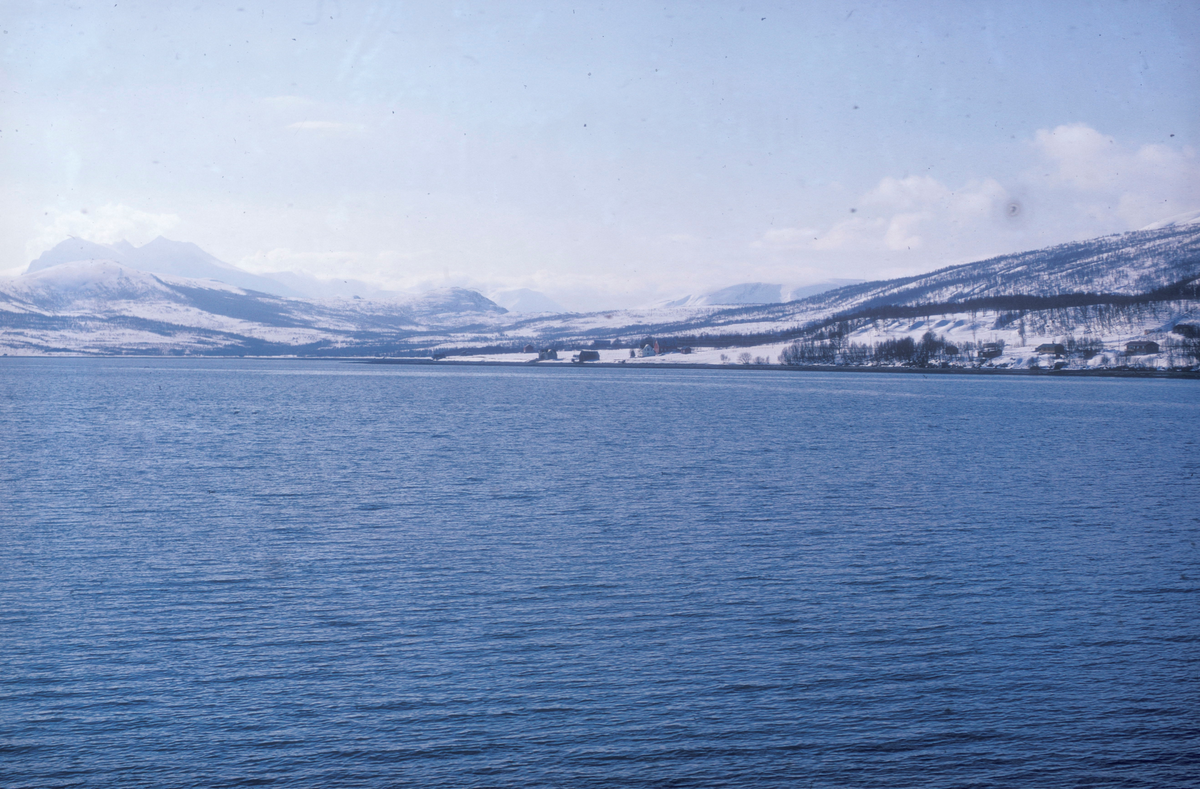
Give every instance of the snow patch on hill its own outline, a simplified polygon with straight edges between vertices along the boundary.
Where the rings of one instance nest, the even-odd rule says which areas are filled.
[[[1145,226],[1142,230],[1146,231],[1151,230],[1157,230],[1174,226],[1182,226],[1200,224],[1200,210],[1188,212]]]

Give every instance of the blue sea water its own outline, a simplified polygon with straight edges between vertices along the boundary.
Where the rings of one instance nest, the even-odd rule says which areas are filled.
[[[1200,786],[1200,451],[1200,389],[1191,381],[831,374],[740,371],[371,366],[332,361],[4,359],[0,366],[0,779],[4,787],[380,786],[742,787]]]

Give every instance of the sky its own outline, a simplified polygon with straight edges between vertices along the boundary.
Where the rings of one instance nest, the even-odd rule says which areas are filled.
[[[463,286],[489,293],[512,288],[536,289],[572,309],[617,309],[751,281],[801,286],[831,279],[875,279],[908,275],[1000,254],[1130,230],[1200,207],[1200,7],[1192,2],[839,3],[455,2],[23,2],[0,2],[0,274],[17,275],[35,256],[72,235],[107,244],[123,238],[140,245],[159,235],[196,244],[227,262],[255,272],[298,271],[325,278],[355,278],[398,289]]]

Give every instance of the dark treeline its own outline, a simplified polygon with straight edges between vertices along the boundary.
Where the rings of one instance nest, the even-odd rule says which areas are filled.
[[[959,346],[946,342],[944,338],[927,331],[919,342],[908,336],[889,339],[873,344],[847,342],[835,332],[823,339],[799,339],[782,350],[779,360],[783,365],[903,365],[921,367],[945,365],[980,364],[1001,353],[1005,345],[1003,341],[978,343],[967,342]],[[1066,334],[1056,351],[1046,351],[1054,360],[1089,359],[1106,350],[1100,338],[1086,336],[1078,338]],[[1160,344],[1164,351],[1194,362],[1200,361],[1200,327],[1182,323],[1176,332],[1182,339],[1166,338]],[[1030,361],[1031,367],[1041,364],[1036,357]]]
[[[782,350],[779,361],[785,365],[826,364],[855,365],[882,364],[908,364],[923,366],[939,361],[957,359],[961,354],[973,351],[974,347],[959,348],[928,330],[918,342],[911,337],[895,338],[872,344],[846,343],[840,336],[821,339],[808,339],[796,341]]]
[[[1082,293],[1067,293],[1050,296],[1013,295],[915,305],[883,305],[852,311],[774,332],[740,333],[713,331],[672,332],[665,334],[643,333],[647,326],[627,326],[619,337],[597,338],[594,333],[573,337],[512,340],[481,346],[436,350],[456,355],[470,355],[520,352],[527,343],[560,351],[576,348],[640,348],[657,340],[661,353],[672,353],[695,347],[730,349],[787,342],[806,343],[803,354],[814,354],[814,363],[826,363],[831,354],[844,353],[856,358],[865,354],[868,359],[899,359],[904,350],[889,349],[836,347],[831,351],[822,348],[876,321],[928,318],[934,316],[967,315],[993,311],[999,313],[991,328],[997,330],[1016,324],[1042,334],[1053,323],[1064,327],[1077,324],[1086,331],[1099,332],[1119,321],[1155,309],[1155,305],[1172,301],[1189,301],[1200,297],[1200,279],[1189,279],[1149,292],[1135,295]],[[915,349],[912,359],[919,359],[921,352]]]
[[[913,305],[882,305],[840,313],[828,319],[825,324],[848,320],[871,320],[913,318],[970,312],[991,311],[1026,312],[1099,305],[1124,306],[1182,299],[1189,300],[1200,298],[1200,277],[1181,281],[1150,292],[1132,295],[1120,294],[1066,293],[1049,296],[1017,295],[1005,295],[951,302],[941,302]]]

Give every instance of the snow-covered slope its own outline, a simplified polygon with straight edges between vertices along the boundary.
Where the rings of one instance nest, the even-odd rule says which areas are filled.
[[[817,283],[787,289],[784,285],[765,283],[741,283],[701,295],[685,296],[658,302],[653,306],[674,308],[679,307],[761,305],[792,301],[826,292],[838,288],[863,282],[863,280],[835,279]]]
[[[223,262],[192,243],[172,241],[161,236],[139,248],[125,241],[120,241],[110,245],[103,245],[72,237],[44,253],[28,265],[27,273],[34,273],[67,263],[108,260],[143,272],[195,279],[209,279],[246,289],[284,296],[299,296],[300,292],[275,279],[250,273]]]
[[[802,303],[834,307],[838,310],[882,304],[904,304],[958,302],[1004,295],[1054,296],[1071,293],[1137,294],[1145,293],[1200,276],[1200,224],[1170,224],[1160,229],[1139,231],[994,258],[891,281],[866,283],[830,291]]]
[[[301,347],[310,352],[339,348],[402,344],[413,337],[439,337],[438,332],[467,329],[484,332],[502,321],[505,310],[474,291],[452,288],[396,300],[333,299],[329,300],[288,299],[211,280],[192,279],[140,271],[105,258],[42,267],[15,279],[0,280],[0,350],[6,353],[85,352],[145,352],[158,351],[287,353]]]
[[[730,347],[777,348],[782,340],[812,335],[837,316],[858,316],[857,323],[886,319],[884,334],[899,337],[931,325],[970,327],[978,336],[985,325],[999,338],[1027,323],[1042,337],[1075,334],[1104,337],[1111,342],[1170,330],[1178,322],[1195,322],[1200,304],[1200,224],[1174,223],[1157,230],[1135,232],[1000,257],[897,280],[853,284],[793,302],[728,308],[678,307],[571,316],[544,316],[510,325],[506,337],[511,343],[526,337],[554,341],[565,347],[586,347],[611,340],[626,348],[652,335],[679,345],[717,348],[719,353]],[[1014,322],[1017,314],[1030,314],[1026,323]],[[914,317],[903,320],[895,316],[907,309]],[[881,339],[877,332],[865,334],[873,343]],[[1033,298],[1044,302],[1020,304]],[[1136,305],[1160,304],[1153,308]]]
[[[847,286],[861,284],[865,280],[853,279],[833,279],[822,282],[792,288],[785,296],[784,301],[794,301],[806,298]]]
[[[1141,230],[1158,230],[1174,226],[1179,227],[1200,224],[1200,210],[1197,210],[1177,215],[1161,221],[1146,226]]]
[[[789,303],[722,310],[696,323],[696,329],[708,332],[752,333],[823,320],[835,315],[860,312],[887,306],[966,303],[1007,296],[1057,297],[1072,294],[1133,295],[1147,293],[1200,278],[1200,224],[1172,224],[1156,230],[1144,230],[1003,256],[900,279],[850,285]]]
[[[191,351],[196,352],[400,354],[473,348],[521,348],[528,344],[568,347],[628,347],[650,336],[677,340],[676,344],[720,348],[777,344],[806,336],[835,320],[854,319],[854,332],[866,332],[864,321],[883,321],[869,331],[896,334],[903,323],[915,332],[919,316],[939,315],[951,325],[964,326],[956,315],[969,313],[976,335],[986,313],[998,332],[1011,323],[1010,312],[1172,302],[1151,320],[1120,314],[1121,331],[1169,331],[1176,321],[1192,322],[1200,286],[1200,224],[1183,217],[1151,229],[1005,256],[896,280],[852,284],[789,302],[729,306],[694,304],[580,314],[513,314],[472,290],[452,289],[392,298],[290,299],[220,282],[149,273],[116,260],[140,252],[127,245],[99,246],[76,240],[41,257],[24,276],[0,281],[0,353],[41,353],[62,350],[105,352]],[[219,267],[193,246],[151,242],[157,260],[175,253],[181,267]],[[1034,321],[1068,334],[1070,321],[1080,322],[1079,333],[1090,333],[1088,309]],[[779,286],[749,283],[730,290],[722,299],[779,297]]]
[[[697,296],[686,296],[664,302],[662,306],[673,307],[711,306],[757,304],[772,304],[782,302],[782,286],[778,284],[758,283],[742,283]]]

